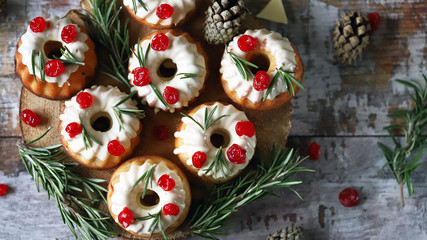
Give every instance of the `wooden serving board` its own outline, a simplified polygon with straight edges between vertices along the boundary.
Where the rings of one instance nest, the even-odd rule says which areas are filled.
[[[225,47],[210,45],[203,39],[203,29],[205,12],[210,2],[203,0],[198,0],[196,14],[176,30],[189,33],[193,39],[200,42],[208,58],[208,76],[204,91],[200,95],[189,107],[182,110],[178,110],[174,113],[162,112],[155,113],[153,109],[145,106],[146,116],[142,121],[143,129],[140,135],[141,141],[134,151],[131,157],[143,155],[158,155],[171,160],[184,170],[192,185],[193,198],[196,202],[202,198],[202,193],[197,185],[201,182],[189,173],[173,153],[174,147],[174,139],[173,135],[181,119],[180,111],[186,112],[203,103],[217,101],[233,103],[226,95],[220,83],[219,65]],[[30,141],[40,136],[49,127],[53,128],[43,139],[33,144],[35,146],[42,147],[60,143],[59,134],[59,116],[64,105],[64,101],[53,101],[36,96],[23,87],[21,91],[20,110],[31,109],[40,116],[42,123],[37,128],[33,128],[20,121],[23,141]],[[292,106],[290,102],[276,109],[265,111],[256,111],[244,110],[247,116],[255,125],[257,141],[257,147],[263,152],[267,152],[274,142],[285,146],[291,125]],[[130,46],[134,45],[138,40],[154,30],[139,24],[136,20],[132,19],[125,9],[123,9],[121,18],[125,19],[129,18]],[[108,180],[115,169],[97,170],[81,167],[81,175],[106,179]],[[117,85],[123,92],[127,89],[119,83],[98,71],[91,85]],[[167,127],[170,136],[165,140],[161,141],[154,139],[153,130],[156,125],[163,125]],[[248,16],[245,21],[244,28],[261,28],[252,16]],[[102,46],[97,45],[98,62],[102,62],[105,51]],[[181,238],[188,235],[181,231],[176,231],[170,235],[170,239]],[[75,14],[70,11],[67,16],[77,23],[83,24],[82,20]],[[122,231],[117,233],[122,238],[138,239]],[[91,10],[86,0],[81,3],[83,9]],[[239,109],[244,109],[234,104]]]

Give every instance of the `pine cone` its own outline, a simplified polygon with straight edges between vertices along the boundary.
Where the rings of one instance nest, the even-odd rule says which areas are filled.
[[[235,36],[239,33],[240,27],[243,20],[248,11],[244,6],[243,0],[214,0],[212,5],[208,9],[206,13],[205,25],[204,32],[204,37],[209,43],[217,45],[222,44],[227,44]]]
[[[304,240],[303,229],[300,227],[295,226],[293,225],[289,225],[291,226],[283,227],[285,228],[278,230],[275,234],[271,235],[271,233],[267,239],[268,240]]]
[[[6,7],[7,0],[0,0],[0,13],[4,11]]]
[[[360,12],[351,11],[341,16],[341,23],[338,19],[335,24],[335,29],[333,33],[334,51],[334,56],[337,60],[339,62],[343,64],[350,64],[354,63],[357,58],[362,55],[363,50],[365,49],[369,42],[369,37],[368,33],[371,28],[368,18],[366,16],[362,16]]]

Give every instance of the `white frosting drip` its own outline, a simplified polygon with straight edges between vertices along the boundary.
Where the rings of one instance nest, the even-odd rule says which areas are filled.
[[[276,68],[282,67],[283,70],[288,70],[292,71],[296,68],[295,52],[294,52],[290,42],[286,37],[282,37],[278,32],[271,32],[265,29],[261,29],[259,30],[248,30],[243,34],[249,35],[258,39],[258,43],[257,46],[261,46],[261,49],[266,51],[273,56],[274,60],[276,63]],[[229,89],[236,92],[239,98],[246,98],[255,103],[261,102],[267,90],[258,91],[253,88],[253,79],[246,80],[242,78],[238,70],[227,52],[225,50],[221,63],[220,73],[222,74],[222,77],[228,84]],[[227,50],[235,54],[240,58],[245,59],[247,53],[241,51],[237,44],[238,40],[241,35],[234,37],[233,41],[229,43]],[[279,79],[266,99],[272,100],[280,94],[287,91],[287,87],[283,84],[281,80]],[[272,80],[277,71],[275,70],[268,73],[271,80]]]
[[[159,197],[159,203],[152,207],[143,206],[139,199],[144,191],[145,183],[144,179],[130,192],[131,188],[138,179],[154,165],[146,162],[142,165],[131,164],[129,171],[120,173],[120,181],[113,185],[114,191],[110,199],[111,201],[111,211],[117,216],[120,214],[124,207],[128,207],[132,211],[134,218],[148,216],[148,214],[156,214],[162,209],[165,204],[172,203],[178,206],[180,210],[178,216],[168,215],[161,215],[163,228],[166,229],[178,220],[178,219],[186,207],[185,202],[186,193],[184,189],[183,183],[177,173],[170,169],[163,163],[156,165],[152,177],[152,185],[148,184],[147,189],[151,190],[157,193]],[[148,229],[154,219],[150,219],[145,221],[135,221],[126,228],[139,234],[149,234]],[[158,179],[165,174],[169,175],[175,182],[175,187],[169,191],[165,191],[159,186],[157,184]],[[153,233],[162,232],[158,226]],[[114,219],[118,223],[118,217]]]
[[[81,32],[79,27],[77,24],[73,24],[70,19],[66,18],[59,19],[57,16],[46,20],[47,26],[43,32],[39,33],[34,33],[28,25],[26,33],[21,38],[22,43],[18,50],[18,51],[22,56],[22,63],[27,66],[30,74],[34,74],[32,67],[32,51],[35,50],[34,60],[35,70],[35,75],[40,78],[40,65],[39,58],[41,51],[43,54],[44,62],[50,61],[43,49],[45,44],[49,41],[56,41],[67,47],[74,56],[80,61],[86,60],[84,54],[89,48],[85,42],[88,37],[85,33]],[[71,74],[77,71],[80,65],[65,65],[65,69],[63,73],[57,77],[50,77],[46,76],[45,80],[50,83],[57,83],[59,87],[62,87],[68,80]],[[68,25],[72,25],[76,26],[77,37],[73,43],[66,43],[62,41],[61,34],[63,27]],[[61,55],[61,59],[65,59],[65,57]]]
[[[241,121],[249,121],[244,112],[238,110],[231,105],[224,105],[220,103],[216,103],[207,107],[209,113],[217,106],[218,106],[211,120],[213,120],[223,115],[231,115],[228,117],[224,117],[212,125],[205,133],[194,121],[187,117],[183,117],[182,122],[187,125],[183,130],[175,132],[175,137],[183,139],[183,145],[182,145],[174,150],[175,155],[186,153],[189,157],[186,162],[188,166],[194,167],[192,161],[192,157],[196,151],[200,151],[206,153],[207,157],[205,164],[197,172],[199,176],[207,175],[208,176],[216,176],[216,178],[220,178],[224,177],[221,170],[218,168],[215,174],[214,169],[206,173],[205,172],[214,160],[217,152],[217,148],[213,146],[210,140],[210,136],[214,133],[221,132],[221,130],[225,130],[230,135],[230,141],[227,147],[223,148],[224,156],[231,171],[230,174],[225,168],[226,178],[236,175],[241,170],[247,166],[253,156],[256,144],[256,137],[255,135],[250,138],[244,135],[242,136],[238,136],[235,130],[236,124]],[[235,164],[229,161],[226,152],[234,143],[246,150],[246,156],[245,163],[241,164]],[[191,116],[198,122],[203,123],[204,121],[204,116],[206,107],[202,107]]]
[[[179,92],[179,101],[173,105],[169,104],[167,108],[159,99],[149,84],[141,87],[133,84],[134,75],[131,73],[134,68],[141,67],[138,60],[133,53],[129,61],[129,73],[128,77],[132,86],[132,90],[137,90],[139,95],[148,105],[157,109],[168,110],[173,113],[175,109],[188,106],[189,101],[198,96],[204,84],[206,73],[206,69],[204,56],[197,51],[197,45],[189,42],[184,36],[175,36],[169,32],[165,33],[169,40],[169,47],[164,51],[156,51],[150,48],[146,61],[146,68],[149,69],[151,81],[159,90],[161,95],[167,86],[175,87]],[[158,75],[158,69],[165,59],[170,59],[177,65],[177,71],[173,79],[169,80]],[[146,39],[140,43],[144,53],[152,39]],[[186,78],[181,79],[182,75],[177,75],[180,73],[189,73],[198,74],[198,77]],[[135,48],[139,45],[137,44]]]
[[[93,98],[93,104],[88,108],[82,110],[76,100],[76,96],[65,102],[65,107],[64,112],[60,115],[61,125],[62,129],[60,133],[69,144],[69,148],[74,152],[81,154],[86,160],[92,162],[97,158],[103,162],[109,155],[107,147],[108,143],[112,140],[118,140],[123,147],[128,150],[131,146],[131,139],[136,137],[140,126],[140,121],[137,117],[123,114],[120,115],[124,126],[120,131],[120,126],[114,114],[112,107],[128,95],[122,92],[117,87],[93,86],[89,89],[82,90],[91,94]],[[72,139],[65,130],[66,126],[72,122],[80,123],[80,118],[85,128],[102,144],[101,146],[93,142],[91,147],[86,150],[83,140],[83,134],[78,134]],[[98,113],[108,113],[101,116],[109,115],[111,129],[105,132],[98,131],[92,128],[91,121],[95,121]],[[136,105],[136,101],[130,99],[118,106],[122,108],[137,109]]]
[[[185,18],[188,12],[195,8],[195,0],[142,0],[148,8],[147,12],[138,1],[136,1],[137,7],[137,11],[136,15],[140,18],[145,19],[148,23],[158,25],[165,26],[176,25]],[[174,8],[173,14],[170,18],[166,19],[160,19],[156,14],[157,8],[162,4],[168,4]],[[123,4],[128,7],[134,12],[133,0],[124,0]]]

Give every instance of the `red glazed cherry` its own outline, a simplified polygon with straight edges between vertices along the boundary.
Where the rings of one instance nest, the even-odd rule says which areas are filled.
[[[233,163],[237,164],[241,164],[245,163],[246,155],[246,150],[242,149],[239,145],[235,144],[233,144],[227,151],[227,156],[229,160]]]
[[[339,200],[343,206],[348,207],[352,207],[359,204],[359,195],[358,191],[352,188],[347,188],[343,190],[342,190],[339,195]]]
[[[202,168],[207,158],[207,157],[206,153],[199,151],[197,151],[197,152],[193,154],[192,159],[193,166],[197,168]]]
[[[161,187],[164,191],[168,191],[172,190],[175,186],[175,182],[169,175],[165,174],[158,179],[157,185]]]
[[[119,223],[123,225],[124,228],[126,228],[131,224],[134,222],[134,218],[133,214],[129,208],[125,207],[124,207],[122,211],[119,213],[118,218]]]
[[[253,123],[249,121],[241,121],[237,123],[235,127],[236,132],[239,136],[243,136],[244,135],[249,137],[250,139],[255,133],[255,129]]]
[[[132,72],[133,75],[134,73],[134,78],[133,82],[135,86],[144,86],[148,85],[151,81],[151,79],[149,76],[149,71],[147,68],[137,67]]]
[[[33,19],[32,20],[30,23],[30,29],[35,33],[43,32],[46,28],[47,25],[45,19],[42,17],[37,17]]]
[[[164,90],[163,96],[167,103],[172,104],[174,104],[178,102],[179,100],[179,93],[177,89],[169,86],[167,86]]]
[[[82,128],[80,124],[76,122],[71,122],[73,123],[68,124],[65,129],[65,131],[69,134],[70,138],[74,138],[74,137],[82,132]]]
[[[242,35],[238,40],[237,44],[241,51],[246,52],[248,52],[252,50],[256,47],[258,40],[258,39],[253,37],[249,35]]]
[[[60,75],[64,72],[65,69],[61,61],[56,59],[55,59],[47,62],[44,67],[46,69],[44,69],[47,76],[52,77],[56,77]]]
[[[177,216],[179,214],[180,210],[178,206],[172,203],[168,203],[163,206],[163,213],[165,216],[170,215]]]
[[[5,195],[7,193],[8,189],[7,185],[3,184],[0,184],[0,196]]]
[[[41,121],[38,115],[32,111],[28,109],[26,109],[22,111],[20,115],[20,119],[23,121],[28,125],[32,127],[37,127],[41,122]]]
[[[120,156],[125,152],[125,148],[122,146],[118,140],[113,140],[109,142],[107,148],[109,153],[115,156]]]
[[[374,12],[375,13],[369,13],[367,16],[369,20],[369,24],[371,25],[371,31],[370,29],[369,33],[372,33],[376,31],[377,30],[380,23],[380,17],[378,13]]]
[[[267,72],[263,71],[259,71],[255,74],[253,82],[253,88],[257,91],[261,91],[267,89],[268,89],[269,86],[271,81],[270,78],[270,77]]]
[[[156,13],[156,15],[161,19],[167,19],[171,17],[174,11],[174,9],[171,5],[167,4],[162,4],[157,8]]]
[[[70,43],[74,42],[77,36],[76,27],[73,25],[66,25],[62,30],[61,35],[61,39],[66,43]]]
[[[314,160],[315,161],[319,159],[321,154],[320,146],[315,142],[312,142],[309,146],[309,151],[308,149],[310,159]]]
[[[91,106],[93,101],[92,95],[90,93],[86,92],[81,92],[77,95],[76,100],[76,101],[80,106],[80,108],[85,109]]]
[[[151,44],[151,48],[156,51],[164,51],[168,48],[169,44],[169,40],[167,36],[163,33],[158,33],[160,34],[155,35],[152,40]]]
[[[165,126],[161,125],[154,127],[153,131],[153,135],[154,135],[156,139],[161,141],[167,139],[168,137],[168,130]]]

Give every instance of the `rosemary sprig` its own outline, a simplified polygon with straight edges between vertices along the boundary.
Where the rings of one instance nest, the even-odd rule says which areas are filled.
[[[392,118],[404,120],[406,124],[397,124],[388,126],[384,128],[389,134],[394,144],[394,148],[393,149],[380,142],[377,144],[383,152],[387,162],[383,167],[389,166],[397,182],[400,186],[401,206],[405,207],[403,190],[405,183],[407,187],[409,196],[410,196],[415,192],[410,177],[411,173],[417,169],[422,163],[419,162],[424,150],[424,148],[427,143],[427,77],[423,75],[425,87],[417,81],[395,80],[398,82],[410,88],[415,92],[410,96],[415,105],[411,110],[402,110],[396,111],[388,116]],[[404,133],[403,142],[398,139],[395,131],[400,131]]]
[[[192,78],[194,78],[200,77],[200,74],[190,73],[180,73],[176,74],[177,76],[181,75],[183,76],[179,78],[181,79]]]
[[[45,75],[44,66],[45,64],[44,59],[42,53],[40,53],[39,56],[39,62],[40,80],[43,82],[45,82]],[[33,76],[34,78],[36,83],[38,84],[37,77],[35,71],[35,50],[32,50],[31,58],[31,62],[32,66]]]
[[[138,0],[138,3],[143,7],[145,11],[148,11],[149,10],[145,3],[141,0]],[[133,5],[134,13],[137,14],[137,5],[136,0],[131,0],[133,1]]]
[[[58,60],[59,60],[63,63],[68,64],[79,65],[84,66],[85,64],[84,62],[77,59],[66,46],[64,46],[65,50],[61,48],[60,51],[62,55],[65,59],[62,59],[56,56],[53,57]]]
[[[256,200],[267,196],[274,195],[273,189],[285,187],[291,189],[300,199],[301,197],[292,187],[303,182],[299,180],[294,180],[295,174],[299,172],[313,172],[313,170],[298,166],[305,159],[296,155],[293,149],[285,149],[279,148],[274,144],[270,153],[269,160],[269,164],[265,167],[262,157],[259,157],[256,170],[240,176],[233,181],[217,185],[208,191],[209,193],[202,204],[200,204],[188,222],[188,227],[192,235],[210,239],[217,239],[216,236],[221,236],[219,229],[224,226],[230,221],[227,217],[232,213],[237,211],[237,209]]]
[[[235,65],[239,72],[243,79],[244,78],[247,82],[249,79],[249,77],[253,78],[254,76],[252,72],[249,68],[248,66],[258,69],[258,66],[239,57],[233,53],[227,51],[232,61]]]
[[[303,86],[292,74],[296,73],[295,72],[281,69],[282,68],[276,68],[276,73],[273,78],[264,96],[263,101],[265,101],[270,93],[271,93],[272,89],[275,85],[276,84],[278,79],[282,79],[282,83],[286,86],[288,91],[291,96],[295,96],[295,91],[293,83],[294,84],[295,84],[300,88],[305,91],[306,90]]]
[[[222,115],[219,117],[213,120],[212,119],[213,115],[217,109],[218,107],[219,106],[215,106],[208,114],[208,109],[207,107],[205,108],[204,119],[203,125],[197,121],[191,116],[182,112],[181,113],[184,117],[188,117],[189,118],[199,126],[203,131],[207,131],[212,125],[221,119],[225,117],[229,117],[231,115]]]
[[[136,91],[134,91],[126,97],[124,98],[112,107],[114,113],[117,120],[119,124],[119,131],[124,128],[123,122],[121,116],[123,114],[132,116],[136,116],[142,118],[146,117],[145,116],[144,110],[135,109],[123,108],[119,108],[118,106],[125,102],[129,99],[133,97],[135,95]]]
[[[152,167],[139,178],[137,180],[131,188],[130,192],[131,191],[144,179],[145,183],[143,194],[142,194],[141,198],[142,200],[145,196],[147,191],[147,189],[149,183],[151,187],[152,185],[152,177],[154,169],[157,165],[158,164],[154,164]]]
[[[129,32],[127,28],[128,20],[123,24],[121,22],[119,16],[122,7],[117,8],[116,3],[118,1],[96,0],[88,0],[89,4],[92,11],[88,11],[83,8],[83,13],[77,11],[73,11],[82,17],[85,21],[87,28],[92,35],[92,39],[97,39],[102,44],[104,48],[110,50],[110,58],[109,56],[111,67],[104,63],[103,64],[109,71],[103,71],[104,74],[113,78],[130,89],[131,87],[127,78],[128,71],[127,68],[130,55],[129,46]]]
[[[98,184],[105,182],[104,179],[87,178],[80,175],[76,170],[81,166],[76,163],[62,163],[68,157],[61,149],[61,144],[41,148],[31,147],[18,141],[18,150],[27,171],[33,178],[36,185],[37,191],[40,191],[40,184],[46,191],[49,198],[52,197],[55,199],[63,221],[69,228],[73,235],[77,238],[76,228],[79,232],[81,237],[86,240],[95,239],[106,239],[111,238],[117,235],[114,231],[114,224],[109,214],[103,212],[95,207],[100,203],[106,203],[105,197],[107,190]],[[32,143],[43,137],[51,129],[49,128],[42,136],[30,142]]]
[[[215,180],[217,178],[217,174],[218,168],[219,168],[223,176],[223,178],[226,178],[226,174],[224,168],[230,173],[231,173],[231,170],[228,165],[223,152],[222,145],[217,151],[215,158],[213,161],[205,171],[205,175],[213,169],[214,171],[214,176]]]
[[[84,126],[80,118],[80,124],[82,128],[82,134],[83,140],[85,147],[86,151],[89,147],[93,147],[92,146],[91,140],[97,144],[101,146],[102,144],[88,131],[87,130]]]
[[[152,219],[154,219],[150,225],[148,229],[149,233],[150,231],[149,237],[150,239],[154,231],[157,226],[158,225],[160,229],[165,240],[167,240],[167,237],[165,232],[163,226],[161,219],[162,210],[161,209],[158,213],[154,214],[152,214],[148,213],[148,216],[140,217],[133,219],[135,220],[144,221]]]

